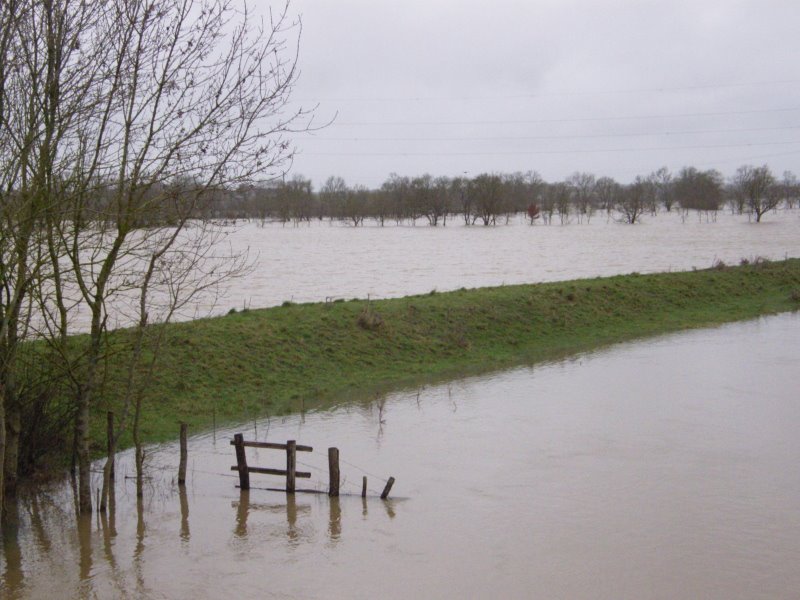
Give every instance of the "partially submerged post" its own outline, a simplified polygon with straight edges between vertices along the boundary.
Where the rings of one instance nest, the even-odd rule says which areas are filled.
[[[188,425],[184,422],[180,422],[180,459],[178,479],[178,485],[185,485],[186,478],[187,458],[188,454],[187,445],[187,435]]]
[[[381,499],[386,500],[388,497],[392,487],[395,481],[395,477],[390,477],[388,480],[380,497]]]
[[[329,475],[329,496],[334,497],[339,496],[340,484],[339,453],[339,449],[332,447],[328,449]]]
[[[288,440],[286,446],[287,465],[286,474],[286,493],[295,493],[296,460],[296,440]]]
[[[240,485],[240,490],[249,490],[249,473],[246,460],[243,435],[240,433],[234,435],[234,439],[233,443],[235,448]]]
[[[296,491],[296,478],[310,478],[312,473],[297,471],[297,452],[312,452],[313,448],[309,446],[298,445],[295,440],[290,440],[283,444],[271,442],[245,441],[242,434],[238,432],[230,442],[236,449],[237,465],[231,467],[231,471],[239,471],[240,489],[249,490],[249,473],[283,476],[286,478],[286,492],[293,495]],[[248,467],[245,453],[246,447],[280,450],[286,450],[286,470],[252,466]],[[339,449],[331,446],[328,450],[329,470],[329,496],[337,498],[340,494],[340,483]],[[386,501],[395,481],[395,477],[389,477],[380,498]],[[367,493],[367,476],[362,476],[362,498],[366,499]],[[303,492],[320,493],[320,490],[299,490]]]

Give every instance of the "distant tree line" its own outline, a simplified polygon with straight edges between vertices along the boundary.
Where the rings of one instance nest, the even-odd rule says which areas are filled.
[[[369,222],[381,225],[423,221],[432,226],[445,226],[454,220],[465,225],[494,225],[508,221],[514,215],[524,214],[530,223],[553,223],[588,222],[597,215],[632,224],[639,222],[642,216],[660,211],[697,211],[712,220],[718,211],[728,208],[732,213],[749,214],[758,222],[769,211],[783,205],[790,208],[800,203],[800,184],[792,172],[786,171],[780,179],[766,166],[742,166],[728,180],[718,171],[685,167],[675,174],[664,167],[625,184],[586,172],[575,172],[563,181],[545,182],[536,171],[501,174],[484,173],[473,177],[434,177],[428,174],[410,178],[392,173],[377,190],[358,185],[350,186],[340,177],[331,175],[318,191],[309,180],[298,174],[285,181],[243,185],[234,190],[216,192],[217,198],[206,206],[210,211],[205,217],[302,223],[317,220],[336,220],[356,226]]]

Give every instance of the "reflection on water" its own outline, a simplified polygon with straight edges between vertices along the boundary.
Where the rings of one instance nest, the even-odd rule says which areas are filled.
[[[331,542],[337,542],[342,532],[342,522],[341,509],[339,497],[331,497],[329,500],[329,523],[328,532]]]
[[[7,589],[10,595],[14,596],[23,589],[24,577],[22,566],[22,556],[19,541],[19,508],[17,502],[10,499],[6,501],[6,519],[2,525],[2,537],[5,566],[3,580],[3,589]]]
[[[87,581],[91,578],[93,562],[92,559],[92,519],[91,515],[82,515],[77,518],[77,532],[79,548],[79,577],[82,583]]]
[[[276,479],[252,474],[253,489],[241,492],[229,470],[233,460],[229,431],[190,439],[188,487],[173,485],[179,454],[176,444],[154,449],[144,498],[136,498],[131,452],[119,454],[117,479],[107,513],[77,518],[69,482],[25,492],[3,525],[1,598],[164,598],[275,597],[286,598],[464,597],[622,598],[792,598],[800,585],[800,472],[796,467],[800,454],[800,315],[794,314],[630,344],[552,364],[521,369],[388,396],[378,405],[352,405],[270,422],[269,441],[297,440],[320,448],[337,446],[341,451],[342,496],[268,491]],[[324,492],[328,457],[312,452],[302,460],[313,474],[310,486]],[[398,479],[388,502],[377,498],[389,473]],[[268,466],[273,453],[253,448],[253,464]],[[250,424],[245,437],[266,440],[267,427]],[[362,476],[369,477],[369,497],[361,498]]]
[[[189,503],[185,485],[181,485],[179,488],[180,506],[181,516],[180,537],[183,542],[188,543],[190,537],[189,516]]]
[[[240,498],[237,505],[236,518],[236,525],[234,529],[234,535],[238,538],[246,538],[247,534],[247,523],[249,511],[250,509],[249,490],[240,490]]]

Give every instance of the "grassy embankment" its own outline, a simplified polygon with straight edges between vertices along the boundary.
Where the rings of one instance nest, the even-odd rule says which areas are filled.
[[[800,258],[785,261],[691,272],[622,276],[551,283],[466,290],[368,302],[361,300],[323,304],[289,305],[170,325],[155,381],[147,396],[142,428],[148,442],[176,438],[179,420],[187,421],[195,433],[216,423],[246,421],[257,416],[282,414],[350,399],[370,398],[389,389],[526,363],[547,360],[626,340],[755,317],[800,308]],[[113,398],[97,407],[93,437],[99,450],[103,446],[104,410],[113,406]]]

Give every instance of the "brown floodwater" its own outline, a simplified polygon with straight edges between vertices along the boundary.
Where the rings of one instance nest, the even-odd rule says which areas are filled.
[[[772,211],[757,225],[746,215],[733,215],[724,211],[714,216],[672,212],[646,216],[635,227],[619,223],[603,214],[597,214],[589,222],[530,226],[518,215],[506,225],[465,227],[459,219],[449,219],[447,227],[429,227],[420,221],[417,225],[349,227],[340,223],[314,222],[298,226],[269,223],[264,226],[251,222],[228,227],[220,251],[230,246],[234,252],[248,252],[254,266],[249,276],[228,281],[225,290],[214,288],[196,297],[174,316],[178,319],[189,319],[236,310],[279,305],[285,301],[321,302],[334,298],[386,298],[466,288],[562,280],[640,272],[645,273],[709,268],[717,261],[733,264],[757,257],[776,259],[800,256],[800,208]],[[109,300],[109,326],[128,326],[138,313],[138,286],[132,292]],[[87,329],[89,315],[79,303],[72,312],[74,328]],[[157,318],[164,290],[154,283],[151,320]]]
[[[390,394],[374,401],[279,419],[266,419],[190,438],[188,484],[184,492],[175,484],[178,452],[173,443],[150,449],[145,497],[137,504],[129,452],[120,455],[112,512],[77,520],[69,482],[26,491],[3,530],[1,598],[568,598],[797,598],[800,579],[800,314],[785,315],[621,345],[568,360]],[[282,442],[292,438],[315,449],[299,455],[299,468],[313,473],[300,485],[323,491],[327,481],[327,447],[336,445],[341,451],[344,496],[333,500],[322,494],[288,494],[259,488],[281,486],[280,477],[251,474],[252,491],[241,493],[230,467],[236,461],[229,441],[236,430],[253,439]],[[247,449],[251,465],[281,467],[280,451]],[[389,474],[397,478],[389,502],[376,498]],[[371,497],[360,498],[361,477],[367,473]]]

